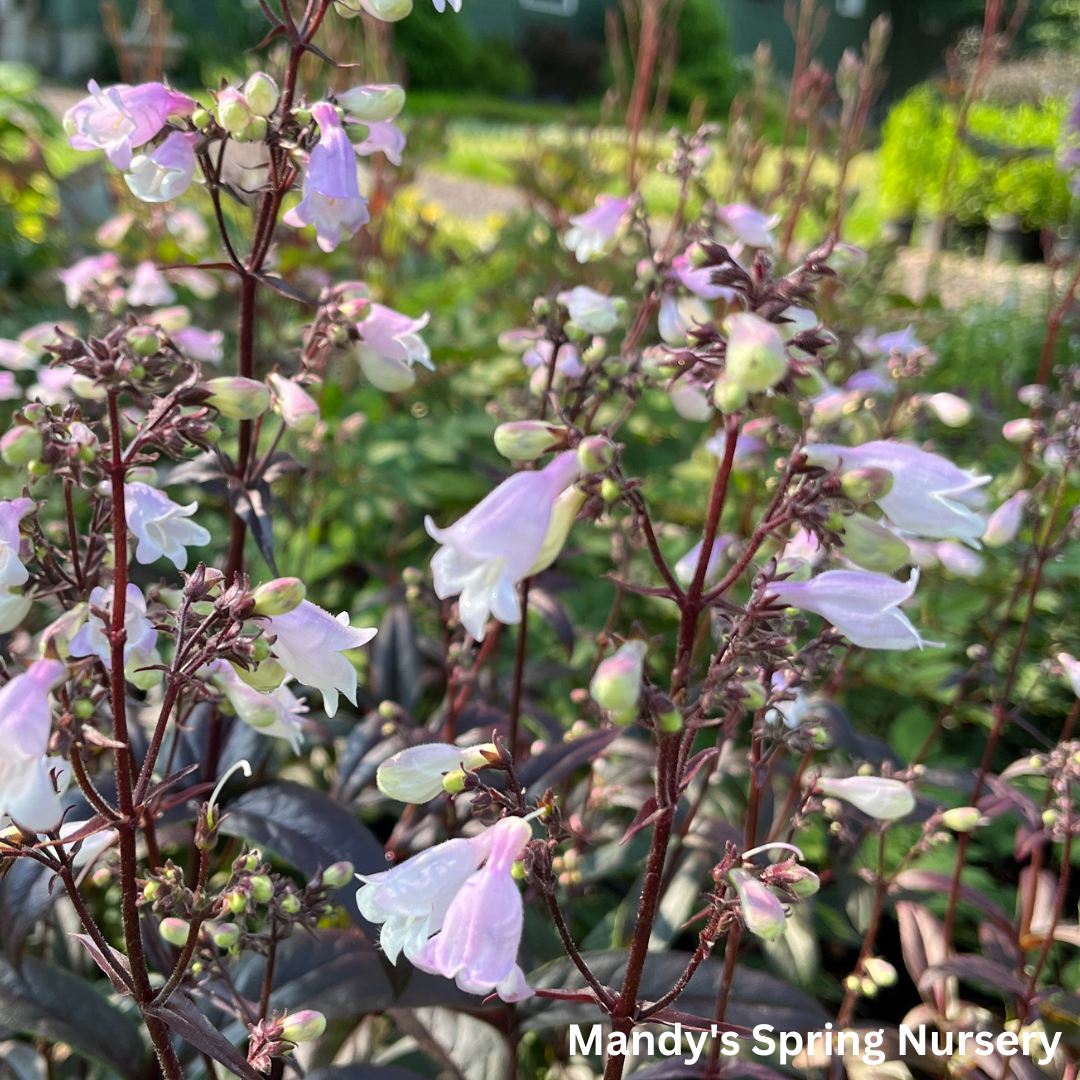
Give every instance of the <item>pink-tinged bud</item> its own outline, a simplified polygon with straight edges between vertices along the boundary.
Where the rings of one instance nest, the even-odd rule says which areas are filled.
[[[776,385],[787,374],[788,364],[782,337],[777,326],[749,312],[738,312],[724,320],[723,328],[728,337],[725,366],[726,379],[750,393],[762,392]]]
[[[253,420],[266,412],[270,404],[270,392],[264,384],[255,380],[237,376],[223,376],[206,381],[202,386],[210,393],[206,403],[217,409],[222,415],[232,419],[245,420]]]
[[[276,107],[280,96],[280,91],[274,79],[268,74],[261,72],[257,72],[250,77],[244,87],[244,97],[252,114],[257,117],[267,117],[271,115]]]
[[[320,1037],[325,1031],[327,1022],[323,1014],[313,1010],[303,1010],[284,1017],[282,1021],[282,1038],[286,1043],[299,1044],[312,1041]]]
[[[497,450],[502,456],[514,461],[529,461],[534,460],[563,443],[566,436],[566,429],[539,421],[525,420],[504,423],[498,426],[494,434],[494,443]]]
[[[804,899],[816,894],[820,888],[820,880],[817,874],[803,866],[796,864],[789,870],[785,872],[784,879],[785,884],[796,897]]]
[[[625,643],[611,656],[600,662],[590,684],[590,695],[599,706],[609,712],[616,723],[625,724],[632,722],[636,717],[644,672],[644,664],[649,645],[643,640],[634,639]]]
[[[936,393],[924,399],[925,404],[936,417],[947,426],[955,428],[964,426],[970,421],[973,413],[972,407],[968,402],[957,396],[949,393]]]
[[[495,751],[494,744],[488,743],[465,747],[442,743],[430,743],[410,747],[395,754],[379,766],[376,777],[378,789],[385,795],[398,801],[414,804],[424,804],[444,791],[443,779],[446,774],[462,769],[475,770],[484,768],[488,763],[487,754]]]
[[[287,426],[302,434],[307,434],[314,430],[320,419],[320,411],[317,403],[297,382],[283,377],[276,373],[272,373],[266,378],[275,393],[275,409],[281,416]]]
[[[357,86],[336,95],[336,100],[350,118],[366,123],[371,122],[384,122],[394,120],[401,111],[405,103],[406,97],[404,90],[395,84]]]
[[[1003,425],[1002,432],[1005,439],[1012,444],[1023,445],[1035,434],[1037,428],[1036,422],[1029,418],[1018,418]]]
[[[893,965],[884,959],[876,957],[868,957],[863,963],[863,967],[866,974],[877,988],[887,988],[895,985],[898,980],[897,972]]]
[[[567,310],[572,323],[586,334],[606,334],[615,328],[618,323],[620,311],[616,300],[586,286],[578,286],[571,290],[557,294],[557,299]]]
[[[942,823],[948,828],[959,833],[969,833],[975,830],[980,823],[982,816],[977,807],[968,806],[949,809],[943,812],[941,816]]]
[[[1022,521],[1024,506],[1028,497],[1026,489],[1015,493],[992,514],[987,522],[987,526],[982,538],[984,543],[991,547],[998,547],[1009,543],[1015,539]]]
[[[241,135],[246,129],[252,118],[252,113],[247,101],[241,92],[233,88],[227,88],[218,94],[217,101],[217,119],[221,127],[234,136]]]
[[[24,425],[15,425],[0,438],[0,459],[12,467],[23,467],[40,458],[42,447],[42,439],[38,429]]]
[[[910,554],[910,548],[901,538],[881,524],[858,512],[843,518],[840,530],[842,541],[842,554],[852,562],[865,570],[883,573],[891,573],[907,562]]]
[[[214,943],[218,948],[227,950],[236,945],[241,936],[241,928],[235,924],[228,923],[217,927],[212,930],[211,936]]]
[[[354,865],[348,861],[341,861],[331,865],[324,870],[322,877],[323,886],[333,889],[341,888],[348,884],[354,879],[355,869]]]
[[[736,867],[727,873],[738,894],[746,927],[756,936],[767,941],[772,941],[783,935],[786,929],[786,914],[780,901],[772,891],[750,872]]]
[[[306,597],[306,587],[300,579],[293,577],[285,577],[276,579],[258,586],[251,595],[255,603],[254,614],[262,616],[279,616],[297,609]]]
[[[159,925],[160,936],[169,943],[178,947],[182,947],[186,944],[189,933],[189,925],[185,920],[177,918],[165,918]]]
[[[876,467],[863,467],[845,471],[841,477],[841,485],[845,495],[853,501],[862,504],[875,502],[889,493],[893,487],[894,479],[893,474],[887,469]]]
[[[877,820],[890,821],[904,818],[915,809],[915,796],[903,782],[893,779],[870,776],[856,776],[842,779],[832,778],[821,778],[816,785],[824,795],[847,801],[864,813]]]
[[[579,463],[584,473],[598,474],[605,472],[614,463],[616,450],[614,443],[609,439],[603,436],[589,436],[582,440],[577,451]]]

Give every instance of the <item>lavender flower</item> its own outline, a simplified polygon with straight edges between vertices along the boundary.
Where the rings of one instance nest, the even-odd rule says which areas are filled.
[[[630,199],[621,199],[606,195],[599,195],[592,209],[569,219],[571,228],[567,230],[564,239],[567,248],[574,251],[578,263],[586,263],[594,255],[602,253],[618,232],[630,206]]]

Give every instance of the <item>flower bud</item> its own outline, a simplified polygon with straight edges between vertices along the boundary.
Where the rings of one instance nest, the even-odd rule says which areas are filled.
[[[194,126],[200,131],[205,131],[210,125],[213,118],[211,114],[207,109],[199,108],[193,112],[191,119]]]
[[[957,428],[966,425],[971,419],[973,412],[972,407],[968,402],[953,394],[947,393],[935,393],[924,399],[924,403],[937,418],[947,426]]]
[[[246,684],[264,694],[270,693],[278,688],[285,680],[288,674],[285,669],[276,659],[267,658],[259,662],[254,669],[246,669],[230,661],[230,665],[237,676]]]
[[[786,931],[786,915],[782,904],[766,885],[748,871],[734,867],[728,873],[728,877],[738,894],[746,927],[756,936],[767,941],[775,940]]]
[[[281,909],[285,914],[290,915],[298,914],[301,909],[301,902],[299,897],[292,893],[289,893],[281,898],[280,905]]]
[[[413,0],[357,0],[363,10],[376,19],[386,22],[397,22],[409,15],[413,7]],[[356,0],[343,0],[349,6],[353,6]]]
[[[785,873],[785,883],[788,889],[799,899],[805,899],[817,893],[820,888],[820,880],[817,874],[803,866],[797,864]]]
[[[25,467],[39,458],[42,450],[42,438],[37,429],[24,425],[16,425],[9,429],[0,439],[0,458],[11,467]]]
[[[323,885],[327,888],[334,889],[341,888],[350,883],[354,879],[355,867],[351,862],[344,860],[335,863],[325,869],[322,876]]]
[[[306,587],[298,577],[281,577],[260,585],[253,591],[252,598],[254,602],[254,614],[261,616],[277,616],[286,614],[296,609],[306,599]]]
[[[563,443],[567,432],[564,428],[533,420],[505,422],[497,427],[494,434],[494,444],[500,454],[513,461],[534,461],[548,451]]]
[[[241,135],[236,137],[246,142],[262,142],[266,138],[268,131],[268,121],[263,117],[255,116],[251,120]]]
[[[896,985],[898,978],[897,972],[893,965],[886,960],[878,957],[868,957],[863,963],[864,970],[876,987],[887,988]]]
[[[219,93],[217,99],[217,119],[221,127],[234,136],[242,134],[250,122],[252,117],[251,111],[243,95],[237,90],[233,88],[227,88]]]
[[[244,913],[247,907],[247,898],[243,892],[236,890],[226,895],[225,902],[228,909],[232,914],[238,915]]]
[[[391,121],[401,112],[406,98],[404,90],[396,84],[357,86],[337,95],[336,99],[349,116],[365,123]]]
[[[152,903],[161,895],[161,886],[159,882],[151,880],[143,887],[143,896],[145,900]]]
[[[258,903],[268,903],[273,894],[273,884],[270,878],[265,875],[254,875],[249,880],[252,898]]]
[[[445,774],[442,779],[442,786],[444,791],[452,796],[460,793],[464,790],[465,784],[465,772],[461,769],[455,769]]]
[[[209,380],[203,384],[203,388],[209,392],[207,403],[215,408],[223,415],[231,419],[252,420],[265,413],[270,404],[270,392],[262,382],[237,376],[223,376]]]
[[[901,538],[877,522],[859,513],[855,513],[843,518],[842,532],[843,555],[863,569],[880,573],[891,573],[907,562],[910,555],[910,548]]]
[[[990,547],[998,547],[1009,543],[1016,537],[1022,522],[1024,505],[1028,496],[1026,489],[1017,492],[991,514],[982,538],[983,542]]]
[[[258,868],[262,862],[262,855],[260,850],[256,848],[251,850],[243,856],[235,861],[235,870],[242,872],[252,872]]]
[[[867,815],[878,820],[889,821],[906,817],[915,807],[915,797],[908,787],[899,780],[869,776],[858,776],[841,779],[833,778],[821,778],[816,785],[824,795],[845,800]]]
[[[673,734],[682,730],[683,724],[683,718],[679,710],[671,709],[659,715],[659,727],[661,731],[667,734]]]
[[[241,935],[241,931],[240,927],[232,923],[227,923],[214,928],[211,933],[212,940],[218,948],[226,950],[237,944]]]
[[[615,445],[607,438],[603,436],[589,436],[582,440],[577,449],[578,460],[583,472],[597,474],[605,472],[613,463],[615,459]]]
[[[244,88],[244,96],[251,112],[257,117],[267,117],[271,115],[276,107],[280,96],[278,87],[274,79],[269,74],[258,72],[249,77]]]
[[[893,474],[885,468],[868,466],[845,471],[841,476],[841,485],[845,495],[853,501],[860,504],[875,502],[889,493],[893,487],[894,479]]]
[[[737,412],[746,406],[749,396],[746,389],[722,374],[715,381],[713,389],[713,404],[721,413],[728,415]]]
[[[977,828],[981,819],[981,814],[976,807],[968,806],[964,807],[952,808],[943,812],[941,818],[944,825],[955,832],[964,833],[970,833]]]
[[[632,639],[624,644],[611,656],[602,661],[597,668],[590,684],[590,695],[599,706],[612,714],[612,718],[616,723],[625,724],[632,722],[636,715],[644,672],[644,663],[648,648],[647,642],[639,639]]]
[[[282,1019],[282,1039],[289,1043],[298,1044],[315,1040],[323,1034],[326,1028],[326,1020],[323,1014],[313,1010],[304,1010],[287,1016]]]
[[[1003,424],[1002,433],[1007,442],[1018,445],[1026,443],[1035,433],[1037,429],[1036,422],[1029,418],[1019,418]]]
[[[165,918],[159,925],[159,934],[167,942],[178,947],[182,947],[186,944],[189,933],[189,925],[185,920],[178,918]]]
[[[725,367],[727,380],[741,387],[748,393],[762,392],[771,388],[787,375],[788,365],[782,337],[777,326],[749,312],[739,312],[730,316],[724,321],[723,328],[728,337]]]
[[[766,704],[767,694],[764,686],[759,680],[745,679],[740,684],[744,693],[743,704],[748,711],[755,712]]]
[[[558,496],[553,504],[547,532],[535,561],[528,571],[529,575],[537,574],[551,565],[561,552],[578,513],[584,504],[587,494],[580,488],[572,484]]]
[[[152,356],[160,350],[161,342],[157,334],[152,328],[144,326],[135,326],[126,333],[126,340],[136,356],[146,357]]]
[[[395,754],[380,765],[376,776],[377,786],[384,795],[402,802],[417,804],[426,803],[442,792],[444,775],[463,768],[473,770],[484,768],[489,763],[485,753],[495,752],[494,744],[488,743],[463,748],[444,743],[429,743],[410,747]]]

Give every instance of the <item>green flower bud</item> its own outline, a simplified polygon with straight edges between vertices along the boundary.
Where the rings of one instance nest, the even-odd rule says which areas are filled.
[[[455,769],[443,775],[442,782],[443,790],[449,794],[456,795],[464,790],[464,780],[465,774],[462,769]]]
[[[648,647],[644,640],[632,639],[624,644],[611,656],[602,661],[598,666],[590,684],[590,695],[599,706],[612,714],[612,719],[617,723],[630,723],[636,716]]]
[[[178,947],[182,947],[186,944],[189,933],[189,924],[184,920],[177,918],[165,918],[159,925],[159,934],[167,942]]]
[[[661,731],[668,734],[678,733],[683,728],[683,719],[681,713],[675,709],[664,713],[659,716],[659,726]]]
[[[75,701],[73,707],[74,713],[77,719],[84,721],[88,721],[94,716],[95,710],[94,704],[91,700],[83,698]]]
[[[788,363],[782,336],[776,325],[748,312],[739,312],[730,316],[724,321],[723,328],[728,337],[725,365],[725,373],[728,380],[743,388],[748,393],[756,393],[770,389],[785,377],[788,371]]]
[[[614,442],[603,436],[589,436],[582,440],[577,449],[578,462],[584,472],[596,474],[602,473],[612,466],[615,460],[616,448]]]
[[[267,387],[261,382],[237,376],[222,376],[203,383],[203,388],[209,392],[207,403],[215,408],[223,415],[232,419],[245,420],[252,420],[262,415],[270,407],[270,393]]]
[[[891,573],[907,562],[910,556],[910,549],[902,539],[877,522],[859,513],[844,517],[841,531],[844,555],[858,566],[870,571],[882,573]]]
[[[292,116],[301,127],[306,125],[312,120],[312,115],[310,110],[304,107],[293,110]]]
[[[265,875],[254,875],[249,879],[252,897],[256,903],[266,904],[272,898],[273,892],[273,884],[270,878]]]
[[[401,111],[405,103],[406,97],[404,90],[396,84],[358,86],[337,95],[336,101],[345,109],[347,114],[363,123],[392,121]]]
[[[621,487],[619,483],[612,478],[606,478],[601,482],[600,489],[600,493],[605,502],[611,503],[617,501],[621,495]]]
[[[886,988],[896,985],[898,978],[897,972],[893,965],[886,960],[876,957],[868,957],[863,964],[866,975],[874,982],[875,987]]]
[[[795,865],[786,874],[786,885],[793,894],[800,899],[805,899],[817,893],[820,888],[820,881],[819,876],[802,865]]]
[[[220,949],[227,950],[236,945],[240,938],[242,931],[238,925],[231,923],[227,923],[214,928],[211,934],[212,939],[215,945]]]
[[[725,376],[721,376],[715,380],[713,391],[713,404],[722,413],[726,415],[737,412],[746,406],[749,395],[745,388]]]
[[[38,477],[48,476],[51,472],[51,466],[35,460],[27,464],[27,469],[31,476]]]
[[[841,485],[845,495],[853,501],[862,504],[875,502],[888,494],[893,487],[894,479],[893,475],[889,470],[878,467],[863,467],[844,472],[841,477]]]
[[[211,114],[207,109],[199,108],[193,112],[191,119],[194,126],[200,131],[205,131],[210,125],[213,118]]]
[[[262,855],[260,849],[253,849],[236,861],[236,870],[243,872],[253,872],[262,864]]]
[[[870,978],[864,978],[859,981],[859,987],[863,995],[868,998],[872,998],[876,997],[879,989],[877,984]]]
[[[237,890],[228,894],[226,898],[226,904],[228,909],[232,914],[237,915],[243,914],[247,908],[247,898],[244,893]]]
[[[740,684],[747,696],[744,700],[745,707],[750,711],[757,711],[765,705],[767,698],[767,693],[762,683],[756,680],[746,679]]]
[[[235,673],[244,683],[265,694],[276,690],[285,680],[287,673],[283,666],[276,660],[268,657],[251,670],[246,669],[236,664],[230,663]]]
[[[217,104],[217,116],[220,126],[235,137],[242,134],[250,123],[252,116],[248,103],[240,92],[232,88],[227,88],[219,93]]]
[[[261,616],[276,616],[286,614],[296,609],[306,599],[306,587],[298,577],[281,577],[260,585],[254,590],[252,597],[255,602],[254,614]]]
[[[161,890],[161,886],[159,882],[151,880],[143,887],[143,897],[149,902],[153,902],[160,896]]]
[[[982,816],[976,807],[967,806],[949,809],[943,812],[941,816],[943,824],[954,832],[965,833],[973,832],[979,825]]]
[[[312,1041],[320,1037],[326,1029],[326,1019],[322,1014],[313,1010],[304,1010],[285,1017],[282,1021],[282,1039],[289,1043],[298,1044]]]
[[[254,116],[242,133],[243,141],[250,142],[262,142],[266,138],[268,131],[268,122],[264,117]]]
[[[270,116],[276,107],[280,96],[278,87],[274,79],[269,74],[258,72],[249,77],[244,88],[244,93],[249,109],[256,117],[263,118]]]
[[[333,864],[325,869],[323,873],[323,885],[328,888],[336,889],[341,888],[350,883],[354,879],[355,867],[351,862],[345,860]]]
[[[158,335],[152,328],[144,326],[135,326],[126,333],[126,339],[133,352],[138,356],[147,357],[152,356],[160,350],[161,341]]]
[[[27,466],[40,457],[42,446],[42,437],[36,428],[23,425],[16,425],[9,429],[0,439],[0,459],[10,466],[18,468]]]
[[[282,912],[288,915],[296,915],[301,909],[301,902],[298,896],[292,893],[288,893],[281,899],[280,904]]]
[[[567,429],[539,421],[525,420],[503,423],[497,427],[494,434],[494,443],[497,450],[502,456],[514,461],[534,461],[548,451],[564,442]]]
[[[780,901],[765,884],[748,871],[738,868],[734,868],[728,872],[728,877],[738,894],[746,927],[756,936],[767,941],[775,940],[786,931],[786,914]]]

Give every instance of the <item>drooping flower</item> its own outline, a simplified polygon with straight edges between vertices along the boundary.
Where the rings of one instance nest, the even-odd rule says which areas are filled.
[[[571,227],[566,233],[564,239],[567,249],[574,251],[578,263],[586,263],[593,255],[601,253],[616,236],[630,205],[630,199],[622,199],[607,195],[599,195],[592,209],[569,219]]]
[[[40,660],[31,664],[27,671],[10,680],[0,692],[0,818],[8,818],[31,833],[54,829],[62,818],[62,807],[53,780],[53,772],[68,774],[63,759],[47,757],[47,751],[51,726],[51,712],[48,698],[50,691],[65,678],[65,665],[55,660]]]
[[[66,300],[69,307],[75,308],[81,305],[86,297],[97,289],[111,286],[117,280],[120,264],[117,255],[111,252],[107,252],[100,255],[88,257],[78,261],[69,268],[59,271],[57,275],[65,287]]]
[[[138,650],[146,655],[152,652],[156,644],[157,633],[147,616],[146,600],[138,586],[130,583],[126,587],[125,620],[126,641],[124,648],[124,658],[125,664],[134,651]],[[106,624],[101,617],[91,612],[89,617],[72,639],[69,646],[69,654],[76,658],[94,655],[99,657],[106,669],[111,669],[111,653]],[[112,612],[112,591],[99,586],[93,589],[90,596],[90,606]]]
[[[169,231],[176,239],[181,248],[188,251],[196,251],[206,244],[209,237],[209,228],[200,213],[188,207],[178,207],[166,216],[166,225]]]
[[[355,155],[346,135],[335,107],[325,102],[320,102],[312,106],[312,114],[320,129],[320,141],[311,152],[304,177],[302,201],[283,217],[285,223],[297,228],[312,225],[316,228],[318,246],[325,251],[333,251],[341,241],[343,234],[354,235],[369,219],[367,201],[359,192]]]
[[[152,307],[174,303],[176,294],[163,275],[150,260],[142,261],[136,268],[126,295],[127,302],[133,306],[147,306]]]
[[[357,323],[357,328],[364,345],[382,356],[411,366],[417,362],[433,371],[429,348],[418,332],[427,326],[430,316],[426,313],[415,319],[377,303],[370,303],[364,319]]]
[[[339,692],[356,705],[357,671],[343,653],[362,646],[375,637],[376,629],[351,627],[348,612],[343,612],[336,618],[320,607],[304,599],[294,610],[267,619],[267,634],[276,637],[270,649],[282,665],[300,684],[318,689],[322,693],[324,710],[331,718],[337,713]]]
[[[572,322],[587,333],[596,334],[607,334],[618,324],[619,312],[613,299],[586,286],[577,286],[573,289],[559,293],[557,297],[559,303],[566,307]]]
[[[976,552],[971,550],[967,547],[953,541],[940,541],[934,547],[934,552],[941,565],[951,573],[959,577],[972,578],[979,576],[985,567],[985,560]]]
[[[613,721],[620,724],[630,723],[636,718],[637,708],[641,693],[645,659],[648,649],[647,642],[640,639],[633,639],[626,642],[613,654],[598,665],[589,686],[590,695],[594,701],[610,714]]]
[[[20,558],[21,540],[19,526],[22,519],[36,507],[35,501],[28,498],[19,498],[14,500],[0,502],[0,587],[7,588],[23,585],[27,582],[29,575]]]
[[[263,692],[242,680],[229,664],[219,661],[213,665],[211,681],[221,690],[239,719],[266,736],[281,738],[289,742],[294,752],[299,752],[302,727],[302,717],[309,709],[284,683],[269,692]]]
[[[523,928],[524,910],[520,892],[512,874],[513,865],[522,855],[531,838],[531,826],[521,818],[504,818],[491,829],[491,853],[482,869],[471,876],[457,893],[445,914],[441,928],[413,958],[414,965],[421,970],[455,980],[459,988],[468,993],[487,994],[494,990],[505,1002],[519,1001],[533,995],[516,960]]]
[[[686,377],[679,379],[668,388],[668,395],[677,414],[684,419],[699,422],[706,422],[713,417],[714,411],[707,398],[704,390],[699,384]]]
[[[829,570],[805,582],[787,580],[769,585],[769,592],[783,604],[813,612],[830,622],[855,645],[867,648],[904,650],[938,644],[926,641],[899,607],[914,594],[918,579],[918,570],[913,570],[907,584],[881,574],[859,571]]]
[[[689,585],[693,579],[700,557],[704,541],[703,538],[675,564],[674,571],[677,580],[685,587]],[[733,539],[731,535],[726,534],[715,537],[707,562],[704,582],[711,582],[715,577],[725,552]]]
[[[171,334],[172,340],[183,353],[192,359],[201,362],[219,363],[223,358],[224,333],[219,330],[208,331],[197,327],[186,326]]]
[[[360,156],[368,156],[381,151],[393,165],[398,166],[402,165],[402,153],[406,144],[406,136],[392,121],[365,121],[368,131],[366,138],[359,143],[353,144],[354,151]]]
[[[279,413],[287,426],[301,433],[307,433],[314,429],[320,418],[319,406],[300,384],[293,380],[285,378],[277,373],[271,373],[267,378],[275,395],[275,408]]]
[[[395,754],[382,763],[377,770],[377,785],[382,794],[401,802],[419,804],[426,803],[444,791],[443,780],[445,775],[461,769],[477,770],[489,763],[484,753],[494,751],[494,744],[488,743],[465,747],[444,743],[426,743],[407,748]]]
[[[854,448],[823,444],[808,447],[806,452],[810,463],[831,469],[883,468],[894,474],[892,489],[875,501],[898,529],[913,535],[936,539],[959,539],[976,546],[985,529],[985,522],[974,509],[983,505],[984,495],[978,490],[990,480],[990,476],[977,476],[960,469],[945,458],[899,442],[876,440]]]
[[[1020,490],[1009,498],[990,515],[982,539],[987,546],[998,547],[1009,543],[1016,537],[1022,521],[1024,507],[1028,498],[1028,491]]]
[[[856,344],[866,353],[871,356],[887,356],[895,353],[905,357],[922,346],[917,337],[913,326],[910,325],[901,331],[891,331],[877,336],[870,329],[856,340]]]
[[[787,924],[786,913],[778,897],[763,882],[748,871],[740,868],[733,868],[728,872],[728,876],[738,895],[746,927],[756,936],[767,941],[775,940],[784,934]]]
[[[404,90],[398,84],[369,84],[355,87],[335,95],[337,103],[345,110],[347,119],[365,123],[392,121],[401,111],[405,103],[406,97]]]
[[[777,222],[775,218],[765,214],[748,205],[736,203],[719,208],[718,215],[719,222],[734,238],[748,247],[770,249],[775,246],[775,238],[771,230]]]
[[[934,393],[923,399],[925,404],[936,417],[947,426],[955,428],[964,426],[971,420],[973,413],[971,404],[958,396],[950,393]]]
[[[192,99],[155,82],[133,86],[120,84],[103,91],[92,79],[88,85],[91,94],[68,110],[63,120],[70,144],[76,150],[89,151],[101,149],[116,168],[126,170],[130,167],[134,149],[145,144],[158,134],[170,115],[191,115],[197,105]]]
[[[570,378],[577,378],[585,372],[579,348],[571,342],[566,342],[559,346],[555,362],[555,372]],[[539,368],[546,372],[550,364],[554,347],[551,341],[541,340],[532,348],[526,351],[522,356],[522,362],[526,368],[533,369]]]
[[[197,501],[183,506],[172,501],[162,492],[143,482],[128,482],[124,487],[125,509],[128,526],[137,539],[136,558],[139,563],[151,563],[164,556],[172,561],[177,569],[182,570],[187,566],[187,546],[199,547],[209,543],[211,536],[206,528],[188,519],[199,509]]]
[[[676,297],[670,293],[665,293],[661,299],[658,315],[658,330],[663,341],[674,347],[679,347],[686,344],[687,327],[680,311]]]
[[[824,795],[841,799],[850,803],[868,816],[885,821],[897,820],[907,816],[915,807],[915,797],[909,788],[899,780],[872,776],[855,776],[847,778],[820,778],[817,782],[817,787]]]
[[[429,848],[387,871],[371,875],[356,875],[364,884],[357,892],[357,905],[361,914],[372,923],[381,924],[380,945],[392,964],[402,952],[410,961],[424,948],[429,937],[441,930],[445,916],[457,894],[491,852],[495,826],[471,838],[455,838]]]
[[[32,606],[32,597],[26,594],[13,592],[6,588],[0,588],[0,634],[9,633],[21,625]]]
[[[770,389],[785,377],[788,371],[788,363],[783,338],[777,325],[749,312],[738,312],[727,317],[722,326],[728,337],[725,361],[725,378],[749,393],[757,393]]]
[[[673,259],[672,266],[676,277],[685,288],[699,298],[709,301],[719,299],[732,300],[736,294],[734,290],[728,287],[712,283],[712,276],[717,268],[706,266],[694,267],[687,254],[682,254]]]
[[[461,620],[474,639],[482,640],[489,613],[505,624],[516,624],[520,618],[516,589],[517,582],[544,567],[538,565],[554,516],[553,511],[558,496],[576,480],[581,470],[575,451],[560,453],[543,470],[519,472],[508,478],[458,521],[448,528],[438,529],[430,517],[425,518],[426,531],[443,546],[432,559],[435,591],[442,600],[460,593],[459,608]],[[556,550],[545,565],[557,556]]]
[[[161,203],[171,201],[185,192],[193,180],[196,164],[194,148],[200,138],[198,133],[172,132],[151,154],[138,154],[132,160],[130,169],[124,176],[125,182],[135,197],[147,203]]]
[[[1061,665],[1072,690],[1077,697],[1080,697],[1080,661],[1067,652],[1059,652],[1056,657],[1057,661]]]

